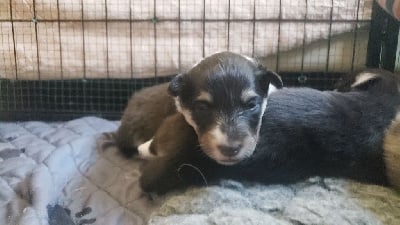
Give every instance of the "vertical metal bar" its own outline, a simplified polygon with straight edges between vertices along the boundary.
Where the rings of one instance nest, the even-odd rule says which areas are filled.
[[[301,68],[301,74],[303,74],[304,70],[304,61],[305,49],[306,39],[305,41],[306,37],[306,24],[308,13],[308,0],[304,1],[306,2],[306,9],[304,18],[303,29],[303,36],[302,47],[302,51]]]
[[[327,55],[325,69],[325,73],[327,73],[329,69],[330,52],[331,46],[331,40],[332,26],[333,16],[334,0],[332,0],[331,3],[330,18],[329,22],[329,26],[328,43]]]
[[[276,72],[279,72],[280,55],[280,34],[281,30],[282,14],[282,0],[279,0],[279,9],[278,26],[278,40],[277,45],[276,62]]]
[[[105,8],[105,19],[106,35],[106,63],[107,79],[109,79],[110,78],[109,73],[109,51],[108,34],[108,19],[107,0],[104,0]]]
[[[61,81],[61,93],[64,93],[64,84],[63,79],[64,81],[63,63],[62,50],[61,31],[60,20],[60,15],[59,0],[57,0],[57,12],[58,28],[59,46],[60,67]],[[54,95],[54,104],[58,103],[57,102],[57,95]],[[64,99],[65,98],[61,97],[61,105],[64,106]],[[56,109],[58,109],[57,106]]]
[[[82,32],[82,36],[83,52],[83,79],[86,79],[86,56],[85,50],[86,52],[85,43],[85,34],[84,17],[84,10],[83,1],[85,0],[81,0],[81,22]]]
[[[356,46],[358,34],[358,26],[359,16],[360,0],[358,0],[357,5],[356,18],[354,34],[353,41],[352,59],[351,64],[351,71],[354,71],[355,53]]]
[[[181,2],[182,1],[178,0],[178,72],[180,73],[182,69],[181,60]]]
[[[32,20],[34,23],[35,35],[37,52],[36,50],[37,64],[38,70],[37,68],[38,73],[39,91],[38,90],[39,96],[39,106],[42,110],[43,108],[43,101],[42,96],[43,98],[42,92],[43,94],[43,89],[42,85],[43,83],[41,80],[40,70],[39,51],[38,38],[37,31],[37,27],[36,8],[36,2],[37,1],[33,0],[33,14],[34,18]],[[24,105],[22,97],[22,89],[20,86],[20,94],[21,106],[23,106]]]
[[[10,17],[11,21],[12,38],[13,42],[14,61],[15,65],[15,70],[16,80],[18,80],[18,73],[17,56],[16,47],[15,32],[14,23],[12,7],[12,0],[9,0]]]
[[[16,82],[18,82],[18,73],[17,58],[16,45],[16,41],[14,23],[12,7],[12,0],[10,0],[9,3],[11,23],[12,33],[13,44],[14,58],[15,67],[16,75]],[[10,99],[12,99],[10,96],[11,92],[9,91],[6,92],[8,93],[7,96],[8,96],[7,103],[7,109],[9,110],[11,109],[10,104],[10,102],[14,103],[13,106],[14,106],[14,110],[16,110],[16,89],[14,84],[14,87],[11,87],[11,88],[13,92],[13,100]],[[15,82],[13,83],[15,84]]]
[[[252,45],[252,57],[254,57],[255,53],[255,35],[256,19],[256,12],[255,1],[253,1],[253,20],[252,18],[253,25],[253,29],[252,34],[253,32]]]
[[[40,66],[39,51],[38,37],[37,26],[37,22],[36,11],[36,2],[37,1],[33,0],[33,13],[34,19],[33,17],[32,22],[34,22],[35,32],[36,46],[37,50],[36,48],[37,65],[38,79],[41,80]]]
[[[204,59],[205,55],[205,15],[206,15],[205,11],[206,9],[205,4],[205,0],[203,0],[203,19],[202,24],[203,22],[203,28],[202,26],[203,30],[202,43],[202,56]]]
[[[86,79],[86,59],[85,34],[84,17],[84,8],[83,1],[85,0],[81,0],[81,17],[82,21],[81,26],[82,24],[82,32],[83,40],[82,38],[83,44],[83,56],[84,76],[82,82],[82,84],[83,86]],[[83,90],[84,100],[84,107],[86,107],[86,94],[85,90]],[[78,80],[76,83],[77,89],[79,88],[78,84],[79,84]],[[71,95],[72,91],[70,91],[70,98],[71,100]],[[82,110],[84,111],[87,109],[85,108]]]
[[[228,32],[227,35],[227,49],[229,52],[230,48],[230,18],[231,6],[231,2],[232,1],[228,0],[228,17],[227,32]]]
[[[59,49],[60,49],[59,53],[60,61],[60,65],[61,69],[60,70],[61,76],[61,80],[63,80],[63,62],[62,51],[61,34],[60,17],[59,0],[57,0],[57,15],[58,29],[59,45]]]
[[[156,9],[157,0],[154,0],[154,15],[153,19],[154,29],[154,46],[155,44],[154,53],[154,63],[155,79],[157,80],[158,73],[157,70],[157,19],[156,14],[157,16]]]
[[[129,0],[129,17],[130,33],[130,76],[132,80],[133,78],[133,38],[132,21],[132,0]]]

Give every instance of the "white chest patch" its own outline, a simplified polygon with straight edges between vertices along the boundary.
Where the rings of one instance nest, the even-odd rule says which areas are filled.
[[[277,87],[272,84],[269,84],[268,95],[268,96],[272,93],[277,91],[279,89],[275,88]]]
[[[150,150],[150,146],[153,140],[154,139],[150,139],[150,140],[138,146],[138,148],[139,156],[144,159],[151,159],[155,157],[157,157],[151,153]]]

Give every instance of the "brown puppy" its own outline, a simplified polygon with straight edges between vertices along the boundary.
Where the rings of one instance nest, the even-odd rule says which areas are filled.
[[[168,95],[167,90],[169,83],[166,83],[141,90],[133,95],[124,111],[121,121],[121,124],[115,135],[116,144],[125,156],[130,157],[137,153],[137,147],[152,138],[158,128],[166,117],[175,113],[176,113],[176,109],[173,98]]]
[[[183,185],[183,180],[177,175],[177,171],[175,165],[180,162],[194,157],[193,150],[198,144],[197,136],[192,127],[188,124],[180,113],[175,113],[165,119],[155,134],[149,146],[143,147],[145,144],[139,146],[139,156],[143,158],[149,159],[142,169],[142,174],[140,178],[140,185],[144,191],[154,191],[161,187],[167,190]],[[189,177],[199,177],[196,173]],[[192,169],[191,172],[195,172]]]
[[[192,149],[198,145],[197,136],[193,129],[185,120],[182,114],[176,113],[171,115],[164,119],[162,123],[155,133],[152,139],[143,144],[138,147],[139,155],[141,157],[147,159],[172,158],[179,152],[186,148]]]

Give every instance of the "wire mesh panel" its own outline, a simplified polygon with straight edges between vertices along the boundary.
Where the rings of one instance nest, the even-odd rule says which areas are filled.
[[[0,118],[5,119],[34,119],[40,117],[47,119],[63,119],[90,114],[118,118],[131,93],[144,87],[169,80],[172,75],[185,71],[202,58],[215,52],[229,50],[258,58],[260,62],[280,73],[283,77],[285,84],[290,86],[299,85],[329,89],[341,74],[364,67],[365,62],[371,16],[372,0],[220,0],[216,1],[176,0],[56,0],[5,0],[0,2]]]

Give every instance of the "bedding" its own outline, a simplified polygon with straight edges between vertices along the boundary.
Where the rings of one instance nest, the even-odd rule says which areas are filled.
[[[121,156],[103,132],[112,132],[118,127],[119,122],[106,120],[94,117],[84,117],[72,121],[55,123],[48,123],[36,121],[24,122],[0,122],[0,224],[37,225],[62,225],[105,224],[109,225],[174,224],[289,224],[400,224],[400,195],[393,190],[387,188],[339,179],[315,177],[292,185],[264,185],[227,180],[221,181],[219,185],[197,188],[190,188],[185,191],[170,193],[165,196],[143,194],[138,185],[139,169],[143,162],[138,159],[127,160]]]

